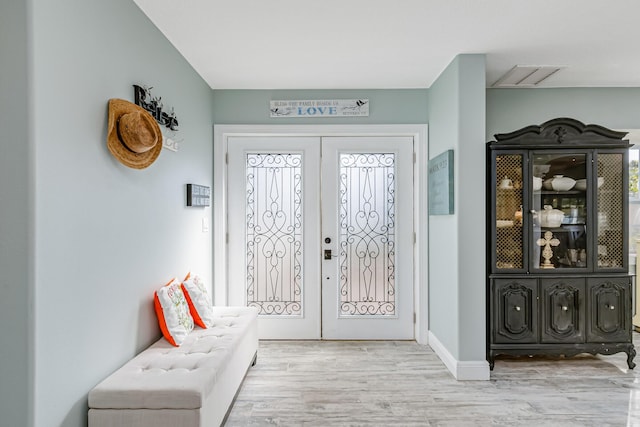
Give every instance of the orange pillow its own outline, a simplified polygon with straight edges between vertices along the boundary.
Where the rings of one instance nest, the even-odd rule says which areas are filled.
[[[199,275],[189,272],[182,283],[182,289],[188,304],[190,312],[196,324],[203,328],[213,327],[213,310],[212,303],[202,278]]]
[[[188,304],[179,281],[175,278],[154,293],[154,306],[161,330],[166,340],[175,346],[180,346],[184,340],[193,329],[194,325],[193,319],[190,314]]]

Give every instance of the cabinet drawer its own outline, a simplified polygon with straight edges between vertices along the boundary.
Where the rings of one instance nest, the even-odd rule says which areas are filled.
[[[535,343],[538,339],[538,327],[537,302],[538,298],[537,283],[536,279],[497,279],[493,281],[492,304],[492,310],[493,337],[495,343]]]

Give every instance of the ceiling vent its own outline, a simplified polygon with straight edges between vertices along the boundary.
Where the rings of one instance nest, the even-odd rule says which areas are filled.
[[[562,66],[530,66],[516,65],[495,82],[491,87],[534,87],[563,68]]]

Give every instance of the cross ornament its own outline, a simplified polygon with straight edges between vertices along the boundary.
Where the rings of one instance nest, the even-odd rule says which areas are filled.
[[[542,253],[542,255],[545,260],[541,267],[541,268],[546,269],[556,268],[554,266],[550,261],[553,256],[553,252],[551,246],[557,246],[561,243],[557,238],[553,238],[553,233],[550,231],[546,231],[543,238],[539,238],[536,242],[538,246],[544,246]]]

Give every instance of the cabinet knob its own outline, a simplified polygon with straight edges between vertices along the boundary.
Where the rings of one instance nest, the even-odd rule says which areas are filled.
[[[611,310],[615,310],[615,306],[614,305],[610,305],[609,308]]]
[[[521,308],[519,306],[515,306],[515,310],[517,311],[521,311]]]
[[[564,311],[568,311],[568,306],[562,306],[562,310]]]

